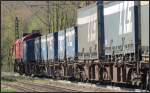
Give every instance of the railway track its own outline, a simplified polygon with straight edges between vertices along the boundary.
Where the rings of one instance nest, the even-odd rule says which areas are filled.
[[[107,81],[105,82],[95,81],[91,81],[87,83],[92,84],[93,84],[97,86],[97,87],[104,88],[114,89],[115,90],[116,89],[127,92],[127,91],[130,92],[134,92],[138,91],[139,92],[140,91],[141,92],[145,91],[143,92],[149,92],[149,90],[147,89],[142,88],[138,86],[124,83],[116,83]],[[86,82],[83,82],[81,83],[86,84]]]
[[[88,91],[92,91],[90,87],[91,87],[90,84],[97,86],[93,89],[93,90],[97,92],[99,91],[103,92],[101,91],[136,91],[143,92],[141,91],[149,92],[146,90],[142,90],[134,88],[126,88],[124,84],[124,87],[120,87],[119,85],[117,86],[114,84],[107,84],[92,82],[87,83],[83,82],[82,83],[80,82],[72,82],[68,83],[63,80],[54,81],[52,79],[52,83],[50,78],[50,84],[49,82],[48,84],[49,80],[48,78],[44,78],[43,80],[47,79],[46,80],[47,82],[48,83],[41,83],[41,84],[37,82],[35,82],[29,81],[32,79],[28,79],[24,81],[24,80],[22,81],[21,79],[17,80],[17,81],[14,86],[13,82],[10,86],[9,84],[9,86],[17,89],[20,90],[27,92],[27,91],[30,92],[28,91],[35,92],[77,92],[84,91],[85,88],[87,92]],[[38,81],[39,80],[41,80],[41,78],[36,77]],[[33,80],[37,80],[36,79],[33,78]],[[79,88],[82,88],[81,91]],[[53,84],[54,82],[54,86]],[[128,87],[130,87],[129,85]],[[81,84],[81,87],[80,86]],[[48,81],[47,80],[48,79]]]
[[[13,88],[17,90],[17,92],[78,92],[80,91],[76,91],[71,89],[62,88],[54,86],[49,85],[45,85],[41,84],[40,85],[37,83],[29,82],[17,81],[19,82],[11,83],[2,83],[2,85],[7,86]]]
[[[34,89],[25,87],[26,86],[21,86],[17,84],[13,83],[14,84],[10,83],[2,83],[2,85],[13,88],[17,90],[17,92],[39,92],[35,90]]]
[[[64,92],[82,92],[82,89],[81,91],[77,91],[77,87],[74,91],[73,88],[69,87],[71,88],[66,88],[58,87],[54,85],[53,87],[53,85],[45,84],[34,83],[29,81],[25,82],[23,81],[19,81],[20,84],[22,84],[37,88],[38,88],[37,91],[41,92],[45,91],[43,92],[61,92],[59,91]],[[95,92],[101,92],[99,91],[104,92],[108,91],[106,92],[110,91],[108,92],[114,91],[118,92],[116,91],[128,92],[126,91],[130,92],[132,91],[132,92],[136,90],[126,89],[128,88],[124,89],[118,88],[117,87],[113,87],[113,88],[109,86],[105,86],[105,87],[100,86],[94,89]],[[85,85],[84,89],[88,89],[88,91],[90,87],[86,87]],[[141,90],[137,90],[139,92],[143,92]],[[78,85],[79,84],[75,85],[78,86]],[[82,85],[81,87],[83,87]],[[41,90],[38,90],[39,89]]]
[[[16,83],[20,84],[27,85],[33,88],[34,89],[35,89],[39,92],[81,92],[79,91],[78,91],[70,89],[58,87],[50,85],[46,85],[42,84],[39,85],[39,83],[34,83],[29,81],[27,82],[19,81]]]
[[[109,87],[110,88],[117,89],[125,91],[138,91],[142,92],[143,91],[147,92],[150,90],[142,88],[138,86],[124,83],[117,83],[106,81],[107,82],[102,82],[96,81],[98,82],[94,81],[89,81],[88,83],[91,84],[95,84],[97,86],[101,88],[105,88]],[[78,84],[79,82],[73,81],[69,81],[71,82],[75,84]],[[86,85],[87,83],[88,82],[80,82],[82,83]],[[70,80],[66,80],[68,81]]]

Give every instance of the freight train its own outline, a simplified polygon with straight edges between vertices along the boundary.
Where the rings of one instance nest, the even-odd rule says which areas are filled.
[[[29,75],[45,75],[53,78],[62,79],[66,78],[72,80],[93,81],[110,82],[122,84],[128,84],[141,86],[145,87],[149,86],[149,28],[149,2],[141,1],[114,1],[106,2],[100,1],[83,8],[77,10],[77,25],[57,32],[46,35],[40,35],[39,33],[35,33],[27,35],[19,39],[15,42],[14,49],[15,59],[14,68],[15,72],[22,74]]]

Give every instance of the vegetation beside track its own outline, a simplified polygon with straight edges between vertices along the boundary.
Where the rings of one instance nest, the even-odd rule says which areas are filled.
[[[16,92],[16,89],[9,87],[2,87],[1,85],[1,92]]]
[[[16,92],[16,90],[12,88],[1,88],[1,92]]]

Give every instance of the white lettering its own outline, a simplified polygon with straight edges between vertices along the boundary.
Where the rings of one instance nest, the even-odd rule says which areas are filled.
[[[130,2],[123,2],[125,3],[120,3],[120,7],[119,5],[120,11],[120,17],[119,30],[119,35],[126,34],[132,32],[132,28],[134,28],[132,26],[133,22],[132,24],[132,20],[131,16],[132,18],[131,13],[131,6],[132,6],[134,5]],[[123,14],[124,12],[124,16]],[[122,21],[123,19],[123,23]]]

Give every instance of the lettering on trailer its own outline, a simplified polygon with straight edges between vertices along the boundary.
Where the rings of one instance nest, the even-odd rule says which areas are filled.
[[[132,32],[132,27],[133,29],[132,24],[133,24],[132,21],[131,11],[131,7],[129,7],[133,4],[131,3],[127,2],[129,3],[120,3],[120,8],[121,12],[120,13],[120,17],[119,30],[119,35],[120,35]],[[126,9],[127,10],[123,11],[124,7]],[[124,11],[124,15],[122,18],[123,13]],[[123,22],[122,20],[123,18]],[[123,24],[123,28],[122,26]]]
[[[64,39],[64,36],[60,36],[58,37],[59,43],[60,52],[61,51],[63,51],[63,45],[64,41],[63,43]]]
[[[118,28],[119,26],[119,35],[130,33],[132,32],[133,26],[132,18],[131,13],[132,12],[131,9],[134,5],[134,1],[125,1],[123,2],[107,8],[104,8],[104,14],[105,16],[117,13],[119,12],[120,14],[120,19],[119,17],[120,22]]]
[[[74,34],[75,33],[73,29],[72,31],[70,31],[66,33],[67,41],[67,46],[72,46],[72,38],[74,37],[72,37]]]

